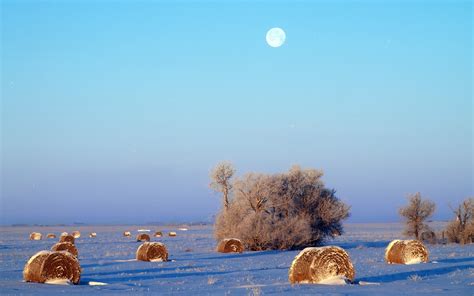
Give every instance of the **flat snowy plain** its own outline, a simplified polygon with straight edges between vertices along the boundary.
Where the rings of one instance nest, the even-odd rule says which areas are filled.
[[[345,234],[325,244],[343,247],[349,253],[356,271],[356,281],[372,284],[335,286],[321,285],[290,285],[288,281],[288,268],[299,251],[279,251],[245,252],[241,254],[222,254],[215,252],[216,243],[212,235],[212,226],[189,226],[187,231],[178,230],[181,227],[144,225],[127,226],[0,227],[0,295],[39,294],[43,295],[64,294],[89,295],[94,294],[105,294],[109,295],[124,294],[240,295],[285,294],[306,295],[310,294],[355,295],[474,295],[474,244],[463,246],[452,244],[427,245],[430,251],[430,263],[410,265],[389,265],[384,262],[384,249],[392,239],[402,238],[402,225],[397,223],[381,224],[345,224]],[[33,231],[41,232],[44,236],[51,232],[58,236],[63,230],[71,233],[74,229],[81,231],[82,236],[76,240],[82,272],[81,284],[76,286],[27,283],[22,281],[23,267],[30,256],[41,250],[49,250],[58,239],[29,240],[29,233]],[[138,229],[150,229],[152,234],[156,231],[177,231],[177,237],[151,238],[166,244],[170,255],[170,262],[144,262],[134,261],[136,248],[141,244],[134,240]],[[122,231],[132,231],[132,238],[122,237]],[[434,229],[442,229],[444,223],[433,223]],[[88,232],[97,232],[97,238],[88,238]],[[100,282],[108,285],[92,286],[88,282]]]

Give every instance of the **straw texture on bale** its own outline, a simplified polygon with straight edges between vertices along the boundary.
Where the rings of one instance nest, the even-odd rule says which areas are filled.
[[[75,243],[75,240],[74,236],[73,236],[69,234],[61,234],[59,241],[60,242],[69,242],[73,244]]]
[[[79,238],[81,235],[82,234],[78,231],[74,231],[70,234],[75,238]]]
[[[23,274],[24,281],[42,283],[52,280],[64,279],[69,281],[74,284],[78,284],[80,280],[81,270],[78,259],[69,253],[62,251],[55,252],[45,251],[40,251],[31,257],[24,267]]]
[[[29,235],[30,240],[41,240],[42,238],[42,234],[37,232],[34,232],[30,233],[30,237]]]
[[[149,242],[150,240],[150,236],[148,234],[142,233],[140,234],[138,234],[136,240],[137,238],[137,242],[146,242],[144,241]]]
[[[316,283],[336,277],[343,277],[352,282],[354,280],[355,272],[349,256],[345,250],[339,247],[333,246],[328,246],[324,247],[310,247],[303,250],[297,255],[293,261],[289,270],[289,279],[290,283]]]
[[[242,242],[238,239],[234,238],[227,238],[229,239],[224,239],[219,242],[217,249],[218,252],[225,253],[232,253],[230,252],[242,253],[244,250],[244,246]]]
[[[78,251],[74,244],[73,244],[69,242],[59,242],[52,246],[51,251],[66,251],[70,253],[76,257],[78,257]]]
[[[172,237],[173,237],[177,236],[176,232],[169,232],[169,236]]]
[[[126,237],[131,237],[131,232],[127,231],[125,231],[124,233],[123,231],[123,236]]]
[[[146,242],[144,243],[138,247],[136,254],[136,259],[142,261],[167,261],[168,259],[168,252],[164,244],[157,242]]]
[[[163,235],[161,231],[156,231],[158,232],[155,232],[154,236],[157,237],[162,237],[162,235]]]
[[[89,235],[90,238],[94,238],[98,235],[94,232],[91,232]]]
[[[395,240],[390,243],[386,249],[385,255],[385,259],[387,263],[392,264],[414,264],[422,262],[428,262],[429,258],[429,251],[423,243],[417,240]]]
[[[47,236],[47,238],[56,238],[56,235],[52,233],[48,233]]]

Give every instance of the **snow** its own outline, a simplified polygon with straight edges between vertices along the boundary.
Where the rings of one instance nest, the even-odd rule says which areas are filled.
[[[70,285],[73,284],[69,281],[71,280],[66,279],[50,279],[45,282],[46,284],[59,285]]]
[[[349,283],[348,279],[346,277],[342,276],[332,276],[334,277],[329,277],[325,279],[318,282],[318,284],[327,285],[345,285]]]
[[[327,244],[339,246],[347,250],[355,269],[355,284],[332,285],[308,284],[291,285],[288,281],[288,270],[294,258],[301,251],[271,251],[224,254],[215,252],[216,244],[211,226],[189,226],[189,230],[176,237],[151,238],[165,244],[170,254],[169,262],[144,262],[133,259],[140,243],[129,237],[122,237],[124,226],[80,226],[76,228],[83,233],[97,232],[98,236],[94,239],[84,236],[76,240],[82,272],[80,285],[49,285],[23,282],[22,271],[29,258],[41,250],[49,250],[55,241],[51,240],[29,241],[29,234],[33,231],[59,234],[69,228],[65,227],[0,227],[0,294],[5,295],[29,294],[48,295],[64,294],[79,295],[99,294],[116,295],[141,294],[188,295],[192,294],[231,295],[263,294],[284,295],[330,294],[335,295],[434,295],[474,295],[474,245],[427,245],[432,263],[409,265],[387,264],[384,260],[385,247],[394,239],[402,239],[403,225],[396,223],[380,224],[345,224],[346,233]],[[130,229],[146,228],[155,231],[167,227],[150,225],[129,225]],[[434,223],[432,227],[438,230],[445,226],[441,223]]]

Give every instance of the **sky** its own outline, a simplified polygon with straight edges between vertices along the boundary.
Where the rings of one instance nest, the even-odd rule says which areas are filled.
[[[338,196],[352,207],[349,222],[399,222],[398,209],[406,203],[408,194],[418,192],[437,203],[434,220],[452,219],[451,207],[473,195],[473,114],[472,1],[224,1],[23,1],[1,0],[1,179],[0,224],[29,223],[48,224],[77,222],[110,224],[160,222],[211,221],[220,207],[220,197],[209,188],[209,172],[216,163],[226,160],[235,164],[238,177],[248,172],[275,173],[285,171],[295,164],[308,168],[323,169],[325,186],[336,189]],[[286,32],[286,42],[279,48],[270,47],[265,40],[266,31],[278,26]]]

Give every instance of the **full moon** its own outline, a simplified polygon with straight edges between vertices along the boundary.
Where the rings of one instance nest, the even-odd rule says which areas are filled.
[[[276,27],[269,30],[266,35],[266,40],[269,46],[274,47],[279,47],[283,45],[285,41],[286,37],[286,35],[284,31],[280,28],[278,28]]]

